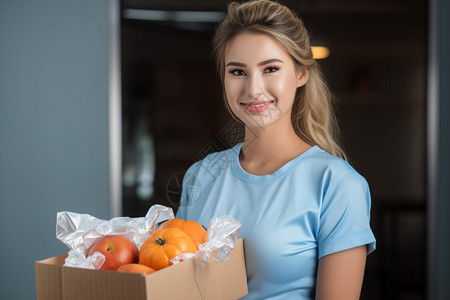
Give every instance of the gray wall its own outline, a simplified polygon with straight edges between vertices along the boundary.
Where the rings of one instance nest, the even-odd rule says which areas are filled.
[[[438,25],[438,62],[439,66],[438,81],[438,105],[439,109],[438,116],[438,144],[437,201],[434,212],[436,217],[432,222],[435,222],[436,233],[436,246],[434,250],[436,273],[436,282],[431,284],[430,288],[436,291],[436,299],[450,299],[450,192],[450,60],[449,56],[450,50],[450,1],[446,0],[438,0],[438,15],[437,19]]]
[[[34,261],[67,252],[66,247],[55,238],[56,212],[64,210],[87,213],[103,218],[109,218],[108,145],[108,1],[64,1],[60,0],[30,1],[0,1],[0,239],[0,264],[2,271],[0,283],[0,299],[35,299],[35,280]]]

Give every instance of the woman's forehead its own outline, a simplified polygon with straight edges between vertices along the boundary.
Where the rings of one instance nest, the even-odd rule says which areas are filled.
[[[228,42],[225,52],[225,64],[232,62],[238,62],[248,64],[255,65],[263,61],[275,58],[277,58],[284,61],[290,58],[289,54],[284,49],[280,43],[276,39],[269,35],[260,33],[240,33]]]

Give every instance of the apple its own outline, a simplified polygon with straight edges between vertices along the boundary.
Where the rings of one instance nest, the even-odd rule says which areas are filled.
[[[117,270],[117,271],[128,272],[141,273],[150,274],[154,272],[155,272],[155,270],[145,265],[133,263],[134,264],[128,264],[120,266]]]
[[[136,246],[131,241],[124,237],[119,235],[110,235],[112,236],[107,236],[97,241],[91,248],[88,254],[88,257],[92,255],[93,253],[98,252],[102,253],[105,257],[105,261],[99,270],[115,270],[119,267],[126,264],[137,263],[139,256],[139,252]]]

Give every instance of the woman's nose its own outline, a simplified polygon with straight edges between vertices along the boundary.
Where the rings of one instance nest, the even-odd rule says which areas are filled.
[[[260,75],[258,74],[254,74],[250,76],[249,76],[247,82],[247,96],[253,99],[257,99],[263,94],[264,88],[264,84]]]

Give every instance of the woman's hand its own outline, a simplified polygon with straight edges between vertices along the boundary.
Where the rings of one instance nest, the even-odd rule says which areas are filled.
[[[316,293],[316,300],[346,300],[359,299],[363,280],[367,253],[367,246],[362,246],[335,253],[322,257],[319,261],[317,278]]]

